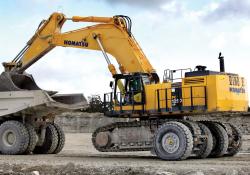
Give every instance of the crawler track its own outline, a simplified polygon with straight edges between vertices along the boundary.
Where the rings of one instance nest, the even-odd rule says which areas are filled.
[[[205,140],[209,137],[200,129],[199,123],[202,123],[207,126],[211,129],[216,126],[221,128],[226,135],[221,136],[222,138],[215,137],[214,139],[222,139],[226,140],[225,144],[223,148],[224,150],[218,155],[222,156],[225,155],[229,156],[233,156],[234,154],[226,154],[225,149],[230,153],[228,149],[232,150],[236,149],[235,154],[236,154],[240,148],[241,144],[241,135],[238,130],[234,132],[234,125],[225,122],[205,120],[201,121],[183,120],[165,119],[161,119],[157,120],[146,120],[140,121],[122,122],[118,122],[107,125],[99,128],[94,131],[92,135],[92,142],[97,151],[104,152],[121,152],[144,151],[148,151],[153,149],[153,139],[156,132],[160,126],[167,122],[174,121],[180,122],[188,127],[192,134],[193,138],[193,147],[192,154],[198,153],[201,148],[204,148],[204,143],[208,144]],[[133,136],[133,132],[129,129],[133,129],[138,127],[138,131],[144,129],[146,133],[150,133],[148,137],[143,134],[140,138],[138,135],[138,141],[134,139],[137,136]],[[105,133],[107,136],[107,145],[98,145],[97,141],[97,137],[99,133]],[[140,141],[143,137],[151,139]],[[113,138],[118,138],[118,140],[114,141]],[[216,134],[216,131],[213,131],[213,134]],[[217,148],[217,145],[214,145],[214,148]],[[128,138],[123,139],[121,138],[127,137]],[[121,132],[115,132],[119,130]],[[136,129],[134,132],[137,132]],[[131,135],[131,139],[129,138]],[[217,140],[217,144],[219,143]],[[209,143],[210,145],[213,143]],[[128,133],[131,132],[132,134]]]

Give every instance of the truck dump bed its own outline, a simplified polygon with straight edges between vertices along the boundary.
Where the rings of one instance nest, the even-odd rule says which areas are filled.
[[[36,117],[41,117],[49,115],[54,115],[71,110],[84,109],[88,106],[86,98],[81,94],[56,94],[56,92],[50,91],[46,91],[39,88],[36,84],[32,76],[28,74],[27,75],[23,74],[12,74],[7,72],[3,72],[0,76],[0,116],[6,116],[6,117],[20,114],[23,115],[36,115]]]

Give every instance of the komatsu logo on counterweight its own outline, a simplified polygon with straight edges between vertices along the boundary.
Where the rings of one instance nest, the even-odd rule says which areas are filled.
[[[80,46],[81,47],[88,47],[88,42],[84,41],[78,41],[64,40],[64,45]]]

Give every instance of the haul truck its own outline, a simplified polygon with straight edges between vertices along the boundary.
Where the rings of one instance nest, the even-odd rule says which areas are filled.
[[[156,72],[132,34],[131,29],[132,22],[129,17],[121,15],[110,17],[84,17],[74,16],[68,19],[63,13],[53,13],[48,19],[41,22],[33,37],[29,40],[27,44],[11,62],[3,63],[5,70],[0,77],[1,81],[0,88],[1,117],[0,134],[0,153],[5,154],[48,153],[58,153],[63,147],[65,138],[62,129],[54,123],[55,115],[66,110],[82,106],[86,100],[81,96],[58,95],[51,91],[45,91],[39,88],[30,74],[25,71],[51,50],[58,46],[93,50],[102,52],[114,79],[110,84],[112,92],[104,95],[104,108],[106,117],[123,118],[129,118],[128,122],[117,122],[96,129],[92,136],[93,145],[98,151],[105,152],[150,151],[160,158],[166,160],[182,160],[194,155],[199,158],[229,156],[233,156],[239,151],[242,141],[240,130],[234,124],[211,120],[199,121],[190,120],[190,116],[218,114],[241,112],[247,111],[248,105],[248,99],[246,89],[246,80],[237,74],[225,72],[223,58],[220,54],[220,71],[207,71],[205,66],[196,66],[196,69],[165,70],[162,83]],[[63,25],[67,21],[79,22],[83,23],[88,22],[95,24],[67,32],[61,32]],[[108,54],[112,55],[116,60],[119,66],[119,72],[112,63]],[[181,76],[176,78],[175,74],[179,72]]]

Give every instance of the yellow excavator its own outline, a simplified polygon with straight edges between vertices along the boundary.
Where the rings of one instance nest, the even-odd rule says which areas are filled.
[[[122,118],[128,118],[130,122],[117,122],[98,128],[93,132],[92,139],[93,145],[98,151],[105,152],[150,151],[163,160],[182,160],[192,156],[199,158],[229,156],[235,155],[240,149],[242,143],[241,132],[234,124],[220,121],[206,120],[202,121],[190,120],[190,116],[195,119],[195,116],[207,114],[217,114],[243,112],[248,111],[248,100],[246,82],[245,78],[241,77],[237,74],[225,72],[224,59],[220,52],[219,58],[220,62],[220,71],[208,71],[205,66],[198,65],[194,70],[189,69],[165,70],[162,82],[154,69],[133,36],[131,30],[132,22],[128,16],[119,15],[112,17],[84,17],[74,16],[68,19],[63,13],[53,13],[48,19],[41,22],[33,37],[29,40],[27,44],[11,62],[3,63],[5,70],[0,77],[0,102],[8,96],[8,103],[16,105],[15,110],[10,109],[0,114],[1,121],[0,130],[0,152],[4,154],[45,153],[59,153],[63,147],[65,138],[62,129],[54,123],[54,116],[75,104],[70,99],[79,103],[82,98],[56,94],[52,91],[41,90],[35,83],[31,75],[24,71],[54,48],[58,46],[101,51],[107,63],[114,80],[109,84],[113,92],[104,94],[104,113],[107,117]],[[63,25],[66,21],[81,22],[90,22],[95,24],[75,30],[63,33],[61,31]],[[33,102],[23,108],[18,104],[23,104],[23,100],[29,98],[21,94],[32,92]],[[119,64],[119,73],[111,62],[108,54],[112,55]],[[33,104],[36,100],[40,102]]]

